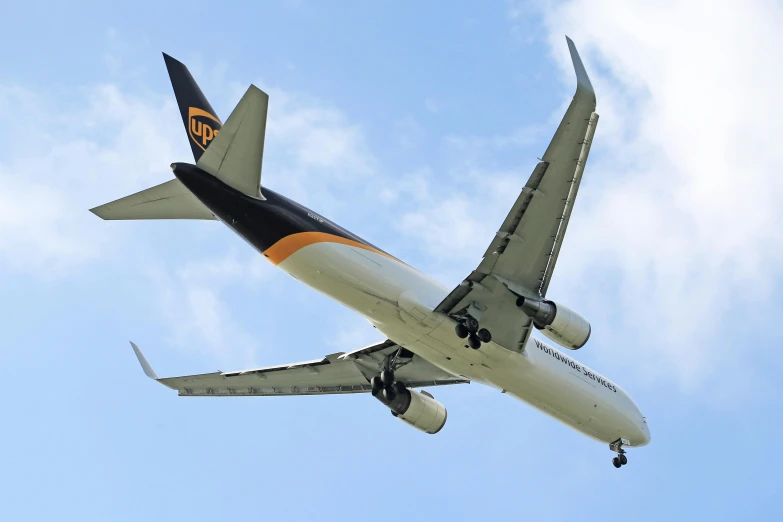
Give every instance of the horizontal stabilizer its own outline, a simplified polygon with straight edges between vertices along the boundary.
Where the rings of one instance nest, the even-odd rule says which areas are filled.
[[[228,185],[247,195],[257,198],[260,196],[260,183],[269,96],[252,84],[197,163],[198,167],[216,177]]]
[[[177,219],[216,220],[214,216],[177,178],[170,181],[92,209],[92,213],[105,220]]]

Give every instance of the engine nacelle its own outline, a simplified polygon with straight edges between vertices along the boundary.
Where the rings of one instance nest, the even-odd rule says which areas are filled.
[[[522,297],[518,297],[517,304],[533,321],[534,326],[546,336],[565,348],[573,350],[581,348],[589,339],[591,332],[590,323],[577,313],[562,305],[546,300],[538,300]]]
[[[434,434],[440,431],[446,423],[447,417],[446,408],[425,391],[419,392],[413,392],[403,386],[395,385],[396,395],[393,401],[386,401],[380,393],[376,397],[391,409],[393,415],[417,429],[429,434]]]

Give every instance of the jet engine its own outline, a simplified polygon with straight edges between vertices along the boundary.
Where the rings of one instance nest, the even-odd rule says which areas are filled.
[[[394,386],[396,392],[393,400],[389,401],[385,399],[382,393],[377,393],[376,398],[390,408],[393,415],[412,427],[429,434],[434,434],[440,431],[446,423],[447,417],[447,409],[426,391],[416,392],[410,390],[398,382]]]
[[[588,321],[575,312],[564,306],[548,300],[537,300],[519,296],[517,300],[517,306],[523,310],[533,321],[534,326],[546,336],[565,348],[573,350],[581,348],[589,339],[591,332],[591,327]]]

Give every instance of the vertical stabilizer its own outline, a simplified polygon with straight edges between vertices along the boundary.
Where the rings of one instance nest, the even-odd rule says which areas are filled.
[[[222,128],[222,124],[215,112],[185,65],[163,52],[165,62],[180,111],[182,119],[186,129],[195,161],[199,160],[204,152]]]

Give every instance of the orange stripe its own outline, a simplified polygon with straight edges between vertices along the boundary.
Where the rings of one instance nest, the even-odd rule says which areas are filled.
[[[377,253],[395,260],[397,259],[377,249],[358,242],[353,240],[331,234],[320,232],[304,232],[293,234],[285,237],[274,244],[262,253],[275,265],[280,264],[293,254],[302,248],[316,243],[327,242],[347,245]]]

